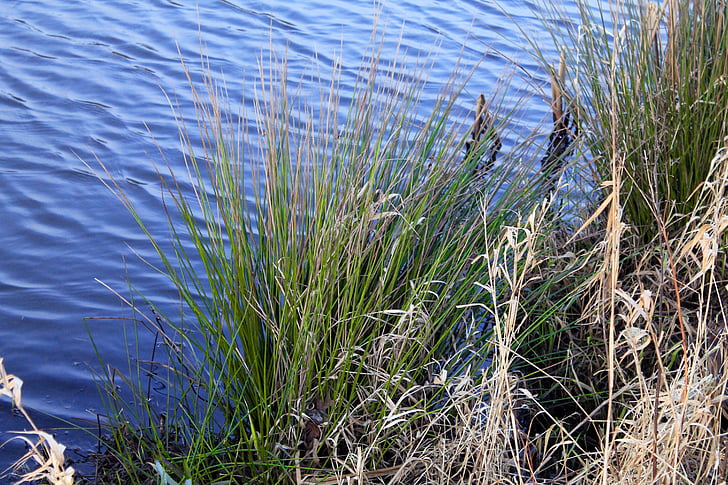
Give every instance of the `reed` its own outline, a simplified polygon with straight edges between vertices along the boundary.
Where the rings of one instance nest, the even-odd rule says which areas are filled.
[[[477,283],[489,266],[490,237],[539,204],[540,184],[528,177],[533,167],[507,158],[494,167],[489,158],[499,149],[498,99],[465,151],[469,126],[450,115],[462,85],[455,75],[433,107],[423,108],[420,100],[428,68],[426,63],[412,68],[398,62],[382,67],[376,47],[362,68],[351,105],[342,107],[337,69],[329,82],[319,80],[320,104],[311,106],[290,93],[285,61],[272,58],[260,72],[253,111],[236,120],[225,93],[209,74],[201,86],[189,80],[196,106],[195,132],[179,117],[186,154],[184,170],[174,169],[159,177],[168,205],[172,250],[154,239],[120,183],[107,172],[101,177],[135,217],[157,251],[162,270],[179,293],[184,308],[180,316],[139,314],[167,351],[166,359],[154,358],[157,369],[165,369],[170,400],[166,409],[149,402],[143,368],[124,376],[113,370],[105,377],[113,439],[108,443],[128,480],[143,482],[153,471],[143,464],[158,459],[166,473],[198,483],[299,482],[307,478],[400,468],[409,459],[401,453],[445,391],[425,384],[439,363],[451,358],[453,373],[481,365],[488,352],[485,331],[491,318],[486,309],[500,285],[485,293]],[[131,388],[137,399],[133,406],[115,391],[119,384]],[[253,136],[241,120],[256,120]],[[488,152],[488,168],[479,160]]]
[[[624,158],[625,178],[622,187],[626,220],[645,243],[661,235],[656,219],[665,220],[667,232],[695,208],[701,184],[709,173],[712,156],[728,133],[728,90],[724,87],[728,71],[728,34],[725,3],[706,0],[651,2],[630,2],[614,1],[594,4],[580,0],[576,2],[580,17],[576,21],[566,16],[557,2],[542,2],[539,15],[556,21],[543,23],[568,64],[568,78],[563,86],[584,133],[598,177],[607,180],[611,172],[611,159]],[[532,46],[547,64],[535,41]]]
[[[291,94],[284,61],[271,57],[259,76],[254,112],[236,118],[221,87],[208,75],[201,86],[190,81],[197,109],[193,131],[179,118],[186,155],[184,170],[170,168],[159,178],[168,210],[172,246],[154,239],[118,180],[101,175],[146,232],[183,304],[181,315],[145,314],[133,300],[128,301],[167,352],[125,375],[110,369],[106,377],[112,466],[106,482],[217,483],[557,483],[724,483],[727,477],[726,386],[725,242],[728,225],[728,152],[723,142],[726,105],[722,83],[725,41],[720,2],[667,2],[665,10],[614,2],[608,12],[580,4],[581,28],[562,31],[551,22],[551,34],[564,51],[562,67],[552,73],[554,128],[540,176],[536,167],[507,154],[500,158],[503,110],[477,99],[474,123],[452,122],[453,102],[463,86],[453,80],[433,108],[419,105],[427,69],[397,64],[381,66],[376,46],[361,71],[352,104],[343,107],[337,75],[322,89],[316,107]],[[572,201],[555,212],[564,158],[573,153],[587,159],[601,200]],[[167,403],[153,402],[146,391],[151,381],[162,381],[169,390]],[[544,5],[543,18],[564,18],[554,3]],[[132,389],[133,406],[117,388]],[[252,134],[241,120],[255,121]]]
[[[673,276],[646,254],[637,270],[627,272],[621,262],[632,257],[637,239],[625,235],[619,194],[624,166],[616,159],[609,185],[611,196],[601,210],[606,224],[596,229],[583,226],[594,246],[581,255],[566,256],[553,250],[551,239],[537,236],[550,225],[542,223],[549,210],[540,209],[502,233],[497,247],[514,258],[503,267],[495,257],[480,283],[487,289],[507,280],[506,288],[493,298],[492,311],[497,323],[491,336],[492,362],[483,375],[451,376],[446,385],[451,399],[439,417],[451,438],[430,444],[411,454],[423,463],[420,476],[387,483],[486,483],[529,484],[536,483],[623,484],[671,483],[688,484],[722,484],[728,476],[728,433],[725,427],[728,375],[725,371],[728,323],[720,264],[728,222],[725,192],[728,187],[728,146],[716,152],[697,199],[697,208],[662,249],[673,253],[676,273],[684,278],[676,295]],[[573,320],[570,333],[589,332],[594,342],[585,346],[579,338],[556,339],[557,345],[569,344],[567,365],[539,366],[540,358],[518,344],[524,333],[530,331],[534,307],[530,292],[533,280],[553,271],[569,276],[571,303],[565,311],[553,310],[553,320]],[[547,379],[562,391],[562,405],[556,408],[541,384]],[[575,252],[581,244],[574,233],[560,247]],[[683,319],[685,341],[665,345],[678,333],[679,319]],[[529,362],[540,372],[529,375],[517,372],[521,362]],[[562,292],[545,282],[560,303]],[[587,396],[601,396],[596,407]],[[598,220],[598,211],[586,219]],[[587,369],[585,355],[591,356]],[[589,277],[578,277],[579,270]],[[580,261],[576,270],[573,259]]]
[[[725,144],[724,53],[728,45],[724,27],[725,4],[718,2],[665,2],[659,7],[645,2],[576,3],[581,16],[576,23],[566,16],[557,2],[541,2],[538,14],[565,59],[566,73],[560,91],[567,97],[572,115],[576,115],[586,166],[594,168],[593,186],[600,189],[596,206],[585,205],[583,225],[545,253],[553,259],[547,270],[559,273],[568,292],[545,289],[545,302],[552,301],[549,325],[540,328],[546,347],[560,350],[569,359],[539,365],[542,346],[521,348],[521,360],[534,362],[530,391],[541,396],[541,428],[551,438],[537,455],[554,457],[553,449],[561,449],[562,471],[571,480],[592,483],[721,483],[725,478],[726,434],[723,423],[726,377],[716,370],[725,360],[725,330],[724,293],[720,289],[725,273],[724,191],[726,162]],[[552,60],[545,58],[532,37],[532,49],[549,70]],[[553,429],[563,441],[554,440]],[[548,398],[558,396],[558,405]]]

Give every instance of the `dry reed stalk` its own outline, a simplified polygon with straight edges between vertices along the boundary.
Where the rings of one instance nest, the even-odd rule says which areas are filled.
[[[523,311],[525,289],[543,260],[539,256],[542,232],[551,202],[546,200],[540,208],[519,224],[505,228],[500,237],[487,248],[488,262],[485,278],[479,285],[494,301],[493,305],[483,309],[493,317],[492,360],[487,369],[475,373],[469,368],[460,374],[450,375],[444,370],[434,378],[433,385],[444,387],[446,398],[439,412],[427,416],[428,422],[420,431],[422,438],[418,439],[409,455],[412,459],[411,466],[417,473],[401,473],[385,482],[389,484],[401,483],[414,484],[486,483],[521,484],[538,482],[540,458],[533,454],[536,450],[521,418],[525,408],[538,408],[537,400],[526,387],[527,383],[512,371],[513,363],[518,357],[514,350],[517,337],[528,317]],[[555,451],[549,442],[543,456],[550,456]]]
[[[583,456],[584,471],[572,470],[568,483],[664,484],[725,483],[727,477],[728,435],[724,422],[728,412],[728,373],[724,364],[728,361],[728,315],[725,305],[725,263],[728,220],[728,147],[723,147],[714,158],[709,178],[701,185],[700,204],[685,221],[682,232],[669,240],[657,239],[653,250],[647,251],[633,269],[626,270],[623,264],[626,256],[638,250],[631,246],[634,240],[626,237],[619,204],[619,184],[624,170],[618,160],[613,161],[613,180],[604,184],[608,191],[604,203],[579,231],[583,230],[601,214],[607,214],[604,239],[593,247],[590,259],[601,258],[601,266],[595,270],[591,290],[582,292],[586,303],[583,316],[596,324],[603,318],[605,364],[602,371],[608,375],[608,392],[605,402],[585,418],[603,431],[601,448],[597,454]],[[685,340],[680,336],[675,311],[679,311],[684,320]],[[681,296],[690,300],[690,306],[677,304],[675,289],[676,282]],[[594,419],[600,409],[607,409],[605,420]],[[674,256],[671,265],[664,251],[669,246]],[[590,293],[598,293],[601,297],[589,303]],[[670,366],[671,355],[679,363]],[[655,261],[655,252],[664,256]],[[563,439],[568,440],[568,433],[562,433]]]
[[[624,166],[624,160],[619,154],[617,127],[617,100],[614,93],[611,100],[613,110],[612,131],[612,147],[611,168],[612,180],[602,185],[608,188],[608,197],[610,201],[607,217],[604,259],[601,284],[602,290],[601,308],[596,315],[605,315],[608,320],[606,331],[608,388],[607,401],[607,414],[603,445],[603,455],[604,464],[601,480],[602,485],[609,485],[608,471],[613,449],[613,426],[614,414],[613,401],[615,393],[616,343],[616,302],[621,254],[621,239],[625,227],[622,221],[621,195]],[[615,93],[617,60],[615,55],[611,60],[610,92]]]
[[[728,372],[724,369],[728,358],[728,318],[726,314],[720,261],[725,258],[725,243],[728,230],[728,149],[724,147],[714,156],[709,179],[702,185],[700,203],[687,222],[681,234],[663,242],[664,246],[673,248],[675,256],[666,270],[672,273],[656,279],[646,268],[638,268],[633,275],[622,275],[613,295],[612,307],[616,309],[615,321],[623,328],[616,339],[609,341],[610,354],[620,357],[611,363],[624,384],[635,390],[619,418],[612,414],[607,423],[613,430],[606,440],[601,470],[602,482],[625,484],[662,483],[666,484],[725,483],[727,470],[728,436],[722,421],[728,412]],[[662,363],[667,357],[663,350],[665,337],[664,318],[654,313],[656,308],[674,307],[686,321],[679,344],[681,363],[675,370],[666,369]],[[675,291],[692,296],[699,308],[690,310],[677,304]],[[655,353],[656,375],[643,368],[645,356]],[[623,289],[629,280],[636,288],[631,295]]]
[[[8,441],[19,440],[24,441],[30,450],[10,468],[15,471],[25,468],[33,462],[36,467],[21,475],[19,481],[15,484],[29,483],[41,480],[46,480],[52,485],[73,485],[75,481],[74,477],[75,471],[73,467],[65,466],[65,459],[64,454],[65,446],[56,441],[52,435],[38,429],[23,406],[21,389],[23,382],[20,378],[6,372],[2,357],[0,357],[0,394],[10,398],[12,403],[16,407],[31,426],[32,430],[28,431],[16,432],[17,435]],[[38,440],[33,440],[27,436],[36,436]]]

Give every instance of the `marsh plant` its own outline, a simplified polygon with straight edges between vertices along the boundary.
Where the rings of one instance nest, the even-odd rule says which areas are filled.
[[[544,381],[553,383],[548,392],[558,391],[561,400],[570,404],[558,421],[560,433],[591,434],[589,440],[577,438],[582,450],[572,450],[572,481],[635,483],[720,483],[726,478],[725,404],[726,378],[723,370],[726,338],[725,287],[726,212],[723,192],[726,184],[726,125],[725,54],[728,44],[725,28],[726,2],[577,2],[578,19],[569,18],[557,2],[542,2],[538,13],[565,60],[566,74],[563,89],[587,147],[581,152],[594,173],[593,186],[601,188],[595,205],[587,205],[582,226],[550,251],[554,265],[548,268],[569,277],[564,284],[572,289],[565,298],[553,299],[552,323],[568,328],[552,345],[567,351],[568,359],[537,371],[540,392]],[[535,54],[548,66],[553,60],[545,58],[534,41]],[[577,265],[569,263],[582,254]],[[533,360],[533,353],[521,357]]]
[[[185,164],[159,174],[172,233],[171,249],[153,237],[120,183],[107,173],[104,180],[134,216],[158,252],[160,267],[179,293],[183,308],[180,315],[165,315],[161,309],[140,317],[157,335],[168,355],[155,357],[156,380],[165,373],[169,399],[165,408],[149,398],[145,367],[133,377],[108,370],[109,419],[114,435],[107,443],[124,470],[117,477],[140,482],[152,473],[147,463],[159,458],[165,470],[179,479],[193,478],[196,483],[300,481],[306,477],[389,469],[392,475],[409,459],[401,453],[421,437],[418,426],[442,401],[443,386],[427,386],[449,360],[453,374],[482,366],[487,350],[486,331],[493,320],[487,309],[501,286],[485,291],[477,283],[489,266],[490,237],[539,205],[539,183],[528,178],[534,167],[506,159],[484,171],[482,161],[503,126],[483,128],[464,155],[470,123],[452,114],[466,77],[454,76],[432,106],[421,103],[429,61],[411,67],[398,54],[391,64],[381,65],[377,47],[360,70],[352,102],[344,106],[336,65],[328,81],[318,81],[319,98],[313,107],[291,92],[285,61],[272,58],[260,71],[251,113],[234,116],[227,95],[204,64],[204,83],[190,82],[196,109],[193,134],[187,121],[179,117]],[[136,405],[130,405],[116,390],[121,382],[136,394]],[[497,99],[490,107],[496,121],[500,107]]]
[[[179,294],[182,310],[176,315],[157,308],[147,315],[136,296],[128,302],[165,351],[150,349],[126,375],[107,367],[108,461],[100,480],[115,483],[404,483],[726,483],[728,457],[725,282],[728,156],[724,142],[726,109],[724,2],[667,2],[662,4],[612,3],[600,9],[579,2],[580,24],[549,22],[549,31],[563,52],[562,68],[554,69],[554,130],[541,180],[538,167],[514,155],[498,157],[509,111],[498,100],[477,99],[474,126],[454,109],[467,76],[453,78],[434,105],[422,103],[429,63],[382,62],[378,46],[367,55],[350,102],[344,104],[337,68],[317,84],[319,96],[312,106],[299,94],[310,88],[287,79],[285,60],[268,57],[252,98],[254,109],[239,116],[203,61],[204,82],[190,82],[197,110],[192,124],[178,115],[185,161],[171,161],[159,174],[172,242],[156,240],[119,182],[107,173],[101,176],[137,220],[157,252],[159,267]],[[598,196],[561,204],[558,177],[567,153],[584,158]],[[539,13],[544,19],[567,19],[554,2]],[[148,391],[154,382],[166,386],[162,402]],[[563,147],[563,136],[585,146]]]
[[[651,2],[639,1],[591,2],[576,0],[578,18],[569,18],[560,4],[546,1],[540,4],[539,17],[556,20],[544,24],[554,43],[565,57],[567,68],[565,91],[591,150],[594,169],[600,178],[607,179],[611,172],[611,159],[624,159],[625,176],[623,185],[625,220],[635,227],[644,242],[661,234],[657,220],[664,221],[669,233],[671,225],[695,209],[701,184],[708,175],[712,157],[728,133],[728,90],[725,83],[728,70],[728,33],[725,2],[709,0]]]

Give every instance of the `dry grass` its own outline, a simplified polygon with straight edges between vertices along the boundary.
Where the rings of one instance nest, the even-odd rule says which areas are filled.
[[[42,481],[51,485],[74,485],[74,467],[66,466],[64,454],[65,446],[56,441],[52,435],[37,428],[22,404],[22,394],[21,390],[23,382],[20,378],[6,372],[3,362],[3,358],[0,357],[0,395],[8,397],[14,405],[28,422],[32,429],[28,431],[22,431],[16,432],[17,436],[10,440],[23,440],[29,449],[27,453],[23,456],[11,467],[13,471],[28,470],[20,476],[16,484],[31,483]]]
[[[586,256],[592,277],[579,292],[582,325],[600,328],[589,335],[601,335],[602,340],[588,351],[597,376],[571,376],[580,382],[568,382],[566,373],[551,372],[549,378],[572,390],[591,385],[590,392],[602,391],[603,400],[590,410],[577,393],[572,393],[573,407],[582,411],[577,418],[559,415],[533,391],[529,379],[512,371],[517,361],[527,357],[514,352],[520,333],[528,326],[529,309],[524,303],[523,291],[544,266],[562,255],[544,253],[553,250],[538,243],[539,211],[519,226],[505,230],[499,244],[516,258],[506,265],[496,258],[489,267],[484,289],[492,288],[496,281],[508,281],[508,291],[498,297],[494,308],[493,361],[486,374],[473,373],[444,379],[449,400],[429,424],[431,430],[442,424],[436,440],[417,442],[407,454],[412,472],[383,481],[387,483],[484,483],[723,484],[728,477],[728,371],[728,320],[725,309],[726,284],[722,273],[728,225],[728,149],[722,148],[714,158],[709,179],[703,184],[699,205],[679,235],[653,249],[665,257],[658,265],[653,256],[644,256],[639,266],[629,272],[622,263],[635,249],[638,239],[629,236],[628,228],[622,221],[618,195],[621,165],[614,163],[614,180],[606,184],[614,194],[602,208],[607,215],[607,226]],[[588,439],[584,439],[584,429],[590,429]],[[536,416],[542,424],[534,426]]]
[[[609,395],[610,407],[616,409],[604,438],[604,465],[601,471],[604,483],[720,483],[726,481],[726,389],[728,374],[725,370],[728,323],[724,306],[726,291],[723,268],[728,212],[724,195],[728,181],[728,152],[724,146],[713,159],[708,179],[702,184],[700,201],[681,234],[658,245],[663,257],[659,269],[640,264],[634,273],[620,276],[619,281],[605,296],[608,306],[614,309],[609,323],[610,333],[607,349],[612,360],[613,385]],[[629,398],[616,397],[618,391]]]

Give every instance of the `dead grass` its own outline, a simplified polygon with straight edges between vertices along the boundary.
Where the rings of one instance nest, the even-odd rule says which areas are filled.
[[[598,328],[589,337],[601,336],[601,341],[582,354],[571,354],[575,361],[588,357],[596,375],[568,375],[567,369],[580,366],[579,361],[551,370],[548,377],[562,386],[578,416],[555,415],[552,406],[534,393],[530,379],[513,372],[514,364],[528,356],[515,354],[519,334],[528,324],[528,307],[518,307],[524,302],[522,291],[529,281],[550,260],[563,261],[557,253],[544,257],[538,253],[545,248],[528,244],[529,237],[514,246],[514,232],[538,233],[533,215],[523,226],[506,232],[501,240],[523,263],[515,273],[495,262],[490,267],[486,289],[497,279],[509,281],[509,291],[499,297],[494,312],[497,321],[493,338],[493,361],[486,377],[454,376],[448,382],[450,400],[437,419],[446,420],[450,431],[410,455],[418,457],[419,468],[404,479],[385,483],[459,483],[718,484],[726,483],[728,448],[728,370],[728,321],[725,310],[726,284],[723,271],[728,214],[725,190],[728,185],[728,151],[723,147],[714,158],[709,178],[702,186],[701,202],[680,234],[665,242],[657,240],[652,250],[664,256],[661,260],[646,254],[630,272],[620,263],[641,247],[622,220],[618,194],[622,166],[614,163],[614,180],[604,185],[612,190],[603,208],[609,222],[587,256],[592,277],[579,291],[580,324]],[[582,386],[603,396],[603,401],[590,403],[578,391]]]
[[[52,485],[73,485],[75,471],[73,467],[66,465],[64,454],[65,446],[60,443],[50,434],[37,428],[22,404],[22,387],[23,381],[19,378],[6,372],[2,357],[0,357],[0,395],[10,398],[12,403],[24,417],[32,429],[28,431],[22,431],[16,432],[17,436],[10,439],[24,441],[28,448],[28,452],[19,459],[10,469],[14,472],[26,471],[19,478],[16,484],[29,483],[35,483],[42,480]]]

